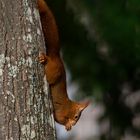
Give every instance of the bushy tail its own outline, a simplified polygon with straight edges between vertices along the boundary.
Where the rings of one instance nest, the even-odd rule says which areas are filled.
[[[43,31],[45,40],[45,42],[47,49],[47,55],[51,57],[59,55],[60,50],[59,39],[58,31],[54,16],[53,15],[51,11],[44,0],[38,0],[38,5],[41,21]]]

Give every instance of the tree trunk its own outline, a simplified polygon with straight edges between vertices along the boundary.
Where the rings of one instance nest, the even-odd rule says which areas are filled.
[[[45,51],[44,47],[44,43],[38,10],[35,1],[27,0],[0,0],[0,140],[55,140],[55,135],[54,122],[50,97],[48,93],[48,88],[46,80],[44,77],[43,66],[39,64],[38,59],[39,51]]]

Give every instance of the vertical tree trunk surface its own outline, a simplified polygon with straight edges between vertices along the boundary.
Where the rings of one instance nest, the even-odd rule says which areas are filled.
[[[0,0],[0,140],[55,140],[55,136],[54,121],[52,111],[52,107],[46,81],[44,77],[43,67],[38,62],[38,55],[40,50],[44,50],[42,46],[44,46],[44,42],[41,29],[39,17],[38,10],[34,1],[28,0]]]

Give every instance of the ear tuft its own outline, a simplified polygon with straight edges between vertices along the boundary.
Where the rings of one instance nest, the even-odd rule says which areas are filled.
[[[89,100],[79,103],[80,109],[82,112],[90,103],[90,101]]]

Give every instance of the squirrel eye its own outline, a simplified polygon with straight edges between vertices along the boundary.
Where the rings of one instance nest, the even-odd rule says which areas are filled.
[[[76,120],[78,117],[78,115],[76,115],[75,118]]]

